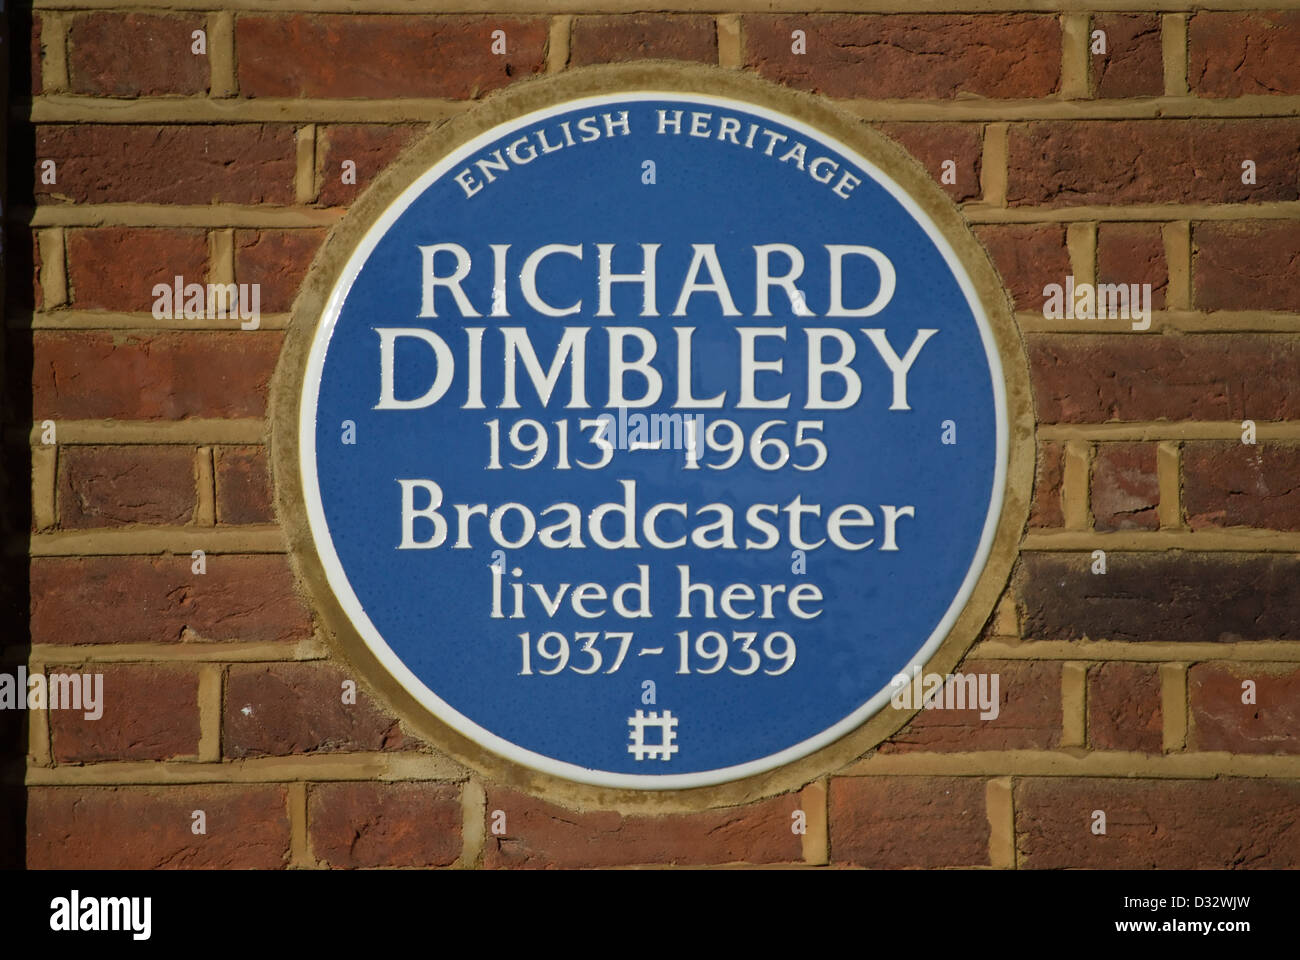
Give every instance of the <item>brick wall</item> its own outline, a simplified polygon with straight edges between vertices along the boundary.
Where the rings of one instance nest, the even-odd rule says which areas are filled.
[[[105,674],[105,719],[91,723],[61,712],[28,716],[26,860],[33,867],[599,866],[633,864],[823,864],[889,867],[1297,867],[1300,849],[1300,420],[1300,14],[1223,0],[1224,12],[1063,0],[1061,13],[996,12],[997,3],[869,1],[863,14],[804,13],[798,0],[740,4],[779,13],[636,12],[637,2],[610,0],[605,16],[546,12],[574,4],[503,0],[499,14],[433,14],[483,3],[141,0],[83,11],[74,0],[45,0],[15,19],[13,97],[32,122],[10,158],[7,421],[31,474],[30,563],[17,582],[30,596],[31,644],[8,645],[34,671],[73,667]],[[424,130],[506,85],[584,65],[644,58],[702,61],[822,94],[897,140],[936,176],[953,159],[957,182],[946,185],[1006,281],[1031,364],[1039,453],[1032,515],[1011,584],[965,667],[999,673],[1004,709],[990,722],[970,712],[925,712],[877,750],[795,792],[741,807],[668,815],[559,807],[473,773],[418,739],[363,687],[354,706],[338,696],[350,666],[332,656],[295,584],[275,516],[267,460],[267,391],[297,288],[326,234],[375,175]],[[1081,281],[1151,282],[1157,308],[1147,332],[1116,321],[1044,319],[1041,289],[1069,274]],[[175,277],[262,283],[262,325],[153,319],[150,289]],[[490,53],[491,31],[506,31],[508,54]],[[1092,834],[1093,810],[1107,812],[1107,834]],[[1093,30],[1106,32],[1107,54],[1091,53]],[[791,53],[792,31],[806,32],[807,53]],[[55,161],[55,183],[41,182],[41,160]],[[195,809],[206,812],[207,834],[190,830]],[[805,811],[807,833],[791,832],[793,811]],[[1242,704],[1243,680],[1255,681],[1256,703]],[[1243,420],[1254,421],[1257,443],[1243,444]],[[356,163],[356,185],[341,180],[344,161]]]

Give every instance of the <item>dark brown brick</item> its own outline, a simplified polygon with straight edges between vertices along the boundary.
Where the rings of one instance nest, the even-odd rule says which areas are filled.
[[[319,169],[321,188],[318,202],[328,206],[345,206],[359,196],[375,177],[394,161],[404,148],[416,140],[427,128],[416,125],[350,124],[324,126],[318,134],[318,151],[321,158]],[[355,184],[343,183],[345,160],[355,164]]]
[[[287,558],[275,555],[214,555],[206,558],[206,574],[195,574],[190,556],[160,557],[38,558],[31,562],[31,634],[34,644],[156,643],[190,641],[294,642],[311,637],[311,616],[297,594]],[[112,610],[112,617],[90,616],[87,611]]]
[[[1234,554],[1199,554],[1108,553],[1106,575],[1093,574],[1090,553],[1056,554],[1034,552],[1022,554],[1014,582],[1024,638],[1043,641],[1106,640],[1133,642],[1223,642],[1300,640],[1300,625],[1293,612],[1300,608],[1300,562],[1293,556]]]
[[[110,97],[133,97],[179,94],[200,94],[208,91],[209,56],[192,53],[192,31],[206,29],[206,19],[200,15],[161,15],[138,13],[96,12],[74,16],[67,31],[70,92]]]
[[[312,662],[261,664],[232,664],[227,677],[222,739],[224,755],[234,758],[263,755],[280,756],[347,751],[372,751],[402,747],[404,742],[398,721],[384,714],[358,684],[355,703],[343,703],[343,681],[356,679],[331,665]]]
[[[163,284],[174,289],[175,277],[180,275],[185,283],[207,283],[208,241],[203,231],[193,230],[103,227],[67,231],[66,238],[71,305],[79,309],[100,309],[126,311],[153,311],[155,285]]]
[[[1300,92],[1300,10],[1243,13],[1198,11],[1190,17],[1188,25],[1188,80],[1191,91],[1198,96],[1231,97],[1250,95],[1294,95]]]
[[[1045,301],[1044,288],[1049,283],[1062,284],[1072,272],[1066,240],[1066,226],[1059,224],[1030,225],[1014,224],[1010,225],[981,225],[975,228],[976,236],[985,246],[1002,277],[1017,310],[1041,311]]]
[[[457,786],[416,782],[412,783],[334,783],[311,786],[308,818],[313,855],[329,866],[339,868],[427,868],[451,865],[460,855],[462,814]]]
[[[199,786],[175,785],[164,787],[32,787],[28,794],[27,866],[31,869],[126,870],[195,868],[246,869],[282,868],[288,861],[290,831],[284,786],[204,784]],[[206,820],[206,835],[192,833],[192,812],[202,809]]]
[[[1192,666],[1188,672],[1189,725],[1188,742],[1191,749],[1239,754],[1300,754],[1300,669],[1290,665],[1204,663]],[[1242,702],[1247,692],[1243,682],[1254,682],[1253,703]]]
[[[1300,310],[1300,222],[1228,223],[1196,223],[1193,233],[1193,275],[1195,306],[1201,310],[1253,309],[1295,312]]]
[[[1192,442],[1185,445],[1183,451],[1183,490],[1184,508],[1189,525],[1194,529],[1239,526],[1291,531],[1300,530],[1300,446],[1270,443],[1250,445],[1238,442]]]
[[[269,523],[274,521],[273,500],[266,449],[262,447],[220,447],[215,451],[216,517],[218,523],[229,524]]]
[[[932,178],[957,202],[977,199],[981,193],[980,179],[983,147],[981,131],[979,125],[952,123],[904,123],[893,122],[876,125],[878,130],[897,141],[920,162]],[[956,182],[952,184],[942,183],[944,161],[955,161]]]
[[[1189,869],[1294,868],[1300,864],[1300,825],[1293,814],[1300,801],[1300,782],[1230,779],[1197,781],[1070,779],[1048,778],[1017,781],[1013,792],[1020,867],[1034,869]],[[1094,810],[1105,811],[1106,835],[1091,833]]]
[[[1168,278],[1168,273],[1160,224],[1146,223],[1106,223],[1099,225],[1097,243],[1097,279],[1099,284],[1151,284],[1151,310],[1164,310]]]
[[[1033,501],[1028,523],[1030,527],[1061,527],[1063,523],[1063,511],[1062,490],[1065,444],[1054,440],[1039,443]]]
[[[486,811],[504,811],[506,834],[498,836],[488,833],[483,863],[489,867],[574,868],[650,864],[703,865],[741,862],[752,863],[799,862],[802,858],[801,838],[792,832],[792,812],[801,806],[798,795],[785,795],[742,807],[668,816],[625,815],[612,811],[577,813],[501,787],[489,790]]]
[[[66,528],[97,528],[135,523],[184,524],[192,521],[196,502],[195,451],[187,446],[68,446],[59,455],[58,509],[60,525]]]
[[[239,91],[246,97],[313,97],[354,99],[412,97],[476,98],[515,79],[543,71],[549,23],[544,17],[521,19],[493,17],[304,14],[282,15],[244,14],[236,20]],[[504,30],[507,40],[506,55],[491,54],[492,31]]]
[[[1174,336],[1139,336],[1120,334],[1030,334],[1026,336],[1036,410],[1041,423],[1100,423],[1108,421],[1192,420],[1239,421],[1247,417],[1262,420],[1282,420],[1300,418],[1300,338],[1289,335],[1221,334]]]
[[[998,676],[998,715],[984,720],[979,709],[922,709],[904,729],[880,746],[880,753],[909,753],[921,751],[958,752],[1028,749],[1051,749],[1059,744],[1061,728],[1061,668],[1059,663],[1019,661],[968,661],[953,671],[967,676],[983,674]],[[939,703],[947,698],[956,699],[957,685],[953,683],[953,692],[942,694]]]
[[[79,672],[87,675],[102,674],[102,716],[87,720],[85,710],[51,710],[49,714],[53,758],[59,763],[116,760],[163,760],[197,757],[199,747],[198,676],[193,667],[150,664],[91,664],[73,668],[48,665],[46,674]]]
[[[285,312],[290,310],[312,261],[325,235],[325,231],[310,229],[289,230],[235,230],[235,272],[238,283],[255,283],[260,285],[260,309],[269,312]]]
[[[1055,17],[1029,14],[942,15],[858,15],[744,16],[742,24],[746,64],[771,80],[834,97],[882,99],[914,97],[946,100],[964,95],[1000,98],[1029,98],[1047,96],[1057,90],[1061,57],[1060,27]],[[792,31],[798,29],[806,32],[807,54],[792,54]]]
[[[886,869],[965,867],[988,865],[989,822],[987,818],[984,781],[976,778],[938,777],[841,777],[832,779],[829,794],[829,831],[832,862]]]
[[[580,16],[573,21],[570,43],[570,65],[575,66],[643,59],[665,59],[699,61],[713,63],[717,62],[717,28],[713,18],[706,15],[680,15],[640,14],[642,15]]]
[[[1145,119],[1104,121],[1043,121],[1012,125],[1008,143],[1008,205],[1208,203],[1233,203],[1296,200],[1300,195],[1294,159],[1300,151],[1300,119]],[[1249,158],[1257,163],[1257,185],[1241,183],[1241,160]]]
[[[1088,672],[1086,697],[1089,747],[1098,750],[1119,750],[1152,753],[1160,753],[1163,746],[1163,728],[1161,686],[1158,667],[1150,664],[1113,662],[1094,665]]]
[[[38,331],[34,332],[33,409],[34,419],[81,419],[174,420],[187,417],[228,418],[262,417],[265,413],[268,387],[283,337],[277,331],[125,334],[95,331]]]
[[[222,202],[249,204],[294,202],[296,147],[293,126],[253,124],[199,125],[69,124],[37,127],[37,157],[55,159],[58,164],[57,185],[35,184],[38,199],[94,203],[116,202],[206,204]]]
[[[1114,98],[1162,95],[1164,91],[1161,22],[1158,14],[1105,14],[1092,18],[1092,31],[1103,30],[1106,36],[1107,54],[1090,54],[1091,69],[1090,84],[1093,97]]]
[[[1091,488],[1091,505],[1095,528],[1099,530],[1158,529],[1159,488],[1155,445],[1148,443],[1104,443],[1097,446],[1092,465]]]

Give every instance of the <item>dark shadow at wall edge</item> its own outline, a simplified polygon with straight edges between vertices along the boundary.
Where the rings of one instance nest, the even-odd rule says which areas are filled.
[[[33,235],[29,226],[34,170],[34,139],[29,126],[27,104],[32,94],[32,75],[41,65],[32,61],[32,11],[11,5],[0,21],[0,103],[6,118],[0,137],[0,198],[4,223],[0,295],[3,408],[0,484],[4,505],[0,520],[0,672],[14,677],[18,666],[27,664],[31,648],[28,539],[32,524],[30,427],[32,422],[32,383]],[[28,734],[26,710],[0,709],[0,868],[11,869],[25,867],[27,803],[25,780]]]

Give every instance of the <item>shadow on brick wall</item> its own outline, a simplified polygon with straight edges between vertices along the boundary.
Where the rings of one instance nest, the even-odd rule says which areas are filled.
[[[10,60],[0,68],[0,103],[7,117],[0,145],[0,199],[4,210],[3,270],[0,274],[0,302],[3,306],[3,467],[0,471],[0,489],[6,506],[0,517],[0,535],[3,539],[0,575],[0,672],[15,675],[17,666],[26,664],[30,650],[28,538],[32,523],[30,486],[31,452],[28,439],[32,416],[31,382],[32,366],[31,322],[33,309],[33,236],[25,211],[14,212],[13,202],[29,207],[33,193],[34,147],[30,128],[24,123],[13,129],[11,103],[23,104],[31,95],[33,69],[40,70],[32,61],[32,13],[28,10],[10,8],[5,24],[0,24],[0,56]],[[22,868],[25,863],[26,792],[24,784],[28,737],[27,711],[0,708],[0,868]],[[15,51],[10,38],[25,38]]]

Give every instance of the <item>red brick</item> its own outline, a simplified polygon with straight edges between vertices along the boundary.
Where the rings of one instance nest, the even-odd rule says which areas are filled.
[[[1098,227],[1097,248],[1097,279],[1099,284],[1151,284],[1151,309],[1158,310],[1164,309],[1168,278],[1168,273],[1160,224],[1147,223],[1103,223]]]
[[[274,521],[273,499],[266,450],[262,447],[220,447],[215,452],[216,506],[216,522],[223,524],[269,523]]]
[[[310,638],[312,631],[311,616],[296,593],[287,558],[275,555],[213,555],[206,557],[206,574],[194,574],[191,556],[160,557],[38,558],[30,563],[32,642],[42,644],[160,643],[186,641],[294,642]],[[92,612],[111,609],[113,616],[99,617]]]
[[[196,502],[195,451],[191,448],[175,446],[68,446],[59,455],[58,509],[60,525],[65,528],[97,528],[135,523],[184,524],[192,520]]]
[[[290,834],[285,787],[279,786],[206,784],[197,786],[139,787],[32,787],[28,794],[27,868],[35,869],[165,869],[188,868],[250,869],[283,868],[288,861]],[[197,809],[205,813],[206,835],[192,833],[192,813]]]
[[[208,252],[206,236],[202,230],[103,227],[68,231],[66,237],[71,305],[79,309],[152,311],[155,298],[153,291],[156,284],[174,285],[176,275],[183,277],[185,283],[206,283]]]
[[[221,202],[249,204],[295,202],[296,143],[291,125],[242,124],[202,125],[69,124],[38,126],[36,132],[37,156],[58,160],[58,184],[34,184],[37,198],[92,203],[120,202],[206,204]]]
[[[1195,306],[1203,310],[1234,309],[1253,309],[1300,312],[1300,271],[1297,267],[1297,253],[1300,249],[1300,222],[1274,222],[1270,223],[1202,223],[1195,225],[1193,235],[1193,271]]]
[[[1060,29],[1056,17],[1026,14],[946,15],[857,15],[744,16],[742,23],[746,65],[775,81],[828,96],[879,99],[915,97],[945,100],[965,95],[1001,98],[1030,98],[1050,95],[1057,90],[1061,57]],[[796,28],[806,32],[807,54],[793,54],[791,34]]]
[[[543,71],[549,23],[545,18],[509,19],[500,17],[332,15],[240,15],[236,24],[239,88],[244,97],[392,98],[411,97],[475,98],[520,77]],[[493,30],[504,30],[507,40],[507,54],[495,55],[490,52]]]
[[[1033,499],[1028,523],[1030,527],[1061,527],[1064,523],[1062,492],[1065,444],[1060,442],[1048,441],[1039,444]]]
[[[988,866],[989,828],[985,799],[986,783],[976,778],[936,777],[844,777],[832,779],[829,794],[829,831],[832,862],[858,865],[879,869],[933,868]]]
[[[227,681],[222,738],[224,755],[234,758],[263,755],[280,756],[347,751],[374,751],[404,746],[398,721],[384,714],[358,685],[355,704],[343,703],[343,681],[356,679],[331,665],[310,662],[230,665]]]
[[[337,783],[314,785],[310,791],[308,816],[312,855],[335,868],[443,867],[451,864],[460,856],[462,815],[457,786],[433,783],[416,782],[410,783]]]
[[[980,126],[971,124],[949,123],[906,123],[891,122],[876,125],[878,130],[897,141],[919,161],[933,179],[957,202],[975,199],[981,195],[980,177],[983,145]],[[942,183],[943,162],[953,160],[956,165],[956,184]]]
[[[235,272],[238,283],[260,283],[260,309],[269,312],[284,312],[290,310],[313,258],[325,235],[325,231],[312,229],[292,230],[235,230]]]
[[[1019,867],[1035,869],[1091,869],[1096,868],[1167,869],[1294,868],[1300,864],[1300,825],[1294,814],[1300,802],[1300,782],[1232,779],[1193,781],[1044,778],[1017,781],[1014,796]],[[1091,831],[1094,810],[1106,812],[1106,835],[1094,835]]]
[[[574,812],[504,788],[492,788],[488,793],[486,811],[503,810],[506,818],[506,834],[499,836],[488,834],[483,864],[489,867],[576,868],[647,864],[697,865],[731,863],[781,863],[802,861],[801,838],[792,832],[792,812],[800,806],[799,795],[786,795],[742,807],[666,816],[625,815],[614,811]]]
[[[200,94],[208,91],[209,57],[192,53],[192,31],[206,29],[206,18],[196,15],[180,16],[106,12],[77,15],[72,19],[67,35],[70,90],[74,93],[114,97],[134,97],[174,94]]]
[[[1159,667],[1150,664],[1114,662],[1094,665],[1087,674],[1087,701],[1088,743],[1092,749],[1161,753],[1163,746],[1163,726]]]
[[[74,669],[51,664],[45,669],[47,674],[76,672],[103,675],[102,717],[86,720],[84,710],[51,710],[49,714],[52,750],[56,762],[90,762],[110,760],[162,760],[197,757],[200,734],[197,673],[192,667],[149,664],[88,664]]]
[[[270,331],[241,332],[121,334],[93,331],[36,331],[33,335],[33,418],[80,419],[174,420],[189,417],[226,418],[261,417],[265,413],[268,386],[282,342],[282,333]]]
[[[321,184],[319,203],[330,206],[345,206],[359,196],[375,177],[394,161],[404,148],[416,140],[427,128],[415,125],[348,124],[319,128],[317,146],[321,161],[319,169]],[[343,163],[349,160],[355,164],[355,184],[343,183]]]
[[[1147,443],[1102,443],[1096,449],[1091,474],[1091,506],[1095,528],[1099,530],[1155,529],[1159,527],[1158,507],[1159,493],[1155,445]]]
[[[1091,70],[1090,84],[1092,96],[1102,98],[1115,98],[1162,95],[1164,91],[1163,62],[1160,17],[1155,14],[1107,14],[1093,17],[1092,30],[1103,30],[1106,36],[1106,54],[1090,54]]]
[[[1063,283],[1066,276],[1072,273],[1066,241],[1065,226],[1060,224],[1016,225],[982,225],[975,228],[976,235],[987,249],[1005,284],[1017,310],[1040,311],[1044,303],[1043,287],[1049,283]]]
[[[643,59],[663,59],[717,62],[717,28],[713,18],[706,15],[678,15],[644,14],[643,15],[581,16],[573,20],[570,44],[570,66],[575,66]]]
[[[1300,607],[1300,564],[1294,556],[1236,554],[1170,554],[1110,552],[1105,575],[1091,573],[1093,560],[1088,553],[1056,554],[1033,552],[1021,556],[1013,582],[1025,640],[1037,641],[1108,640],[1130,642],[1184,643],[1300,640],[1300,624],[1293,612]]]
[[[1008,138],[1008,205],[1207,203],[1290,201],[1300,198],[1294,159],[1300,151],[1300,119],[1144,119],[1104,121],[1048,121],[1013,124]],[[1241,160],[1252,159],[1257,163],[1257,185],[1241,183]]]
[[[1191,91],[1196,95],[1214,97],[1233,97],[1247,95],[1276,95],[1300,93],[1300,12],[1293,10],[1245,13],[1196,12],[1188,22],[1188,80]]]
[[[1206,663],[1192,666],[1188,672],[1189,725],[1188,742],[1191,749],[1241,754],[1300,754],[1300,670],[1293,666],[1272,666],[1257,664]],[[1247,680],[1254,681],[1254,703],[1242,703],[1246,692],[1242,684]]]
[[[954,672],[964,674],[996,674],[998,678],[998,716],[982,720],[979,709],[922,709],[908,725],[879,748],[882,754],[925,751],[956,752],[1053,748],[1059,744],[1061,728],[1061,668],[1059,663],[1020,661],[969,661],[961,664]]]
[[[1236,442],[1195,442],[1184,445],[1183,455],[1183,500],[1188,523],[1194,529],[1241,526],[1288,531],[1300,530],[1300,446],[1268,443],[1252,445]]]
[[[1108,421],[1190,420],[1237,421],[1247,417],[1263,420],[1294,419],[1300,415],[1300,339],[1289,335],[1221,334],[1173,336],[1140,336],[1121,334],[1028,334],[1026,340],[1038,420],[1045,423],[1100,423]]]

